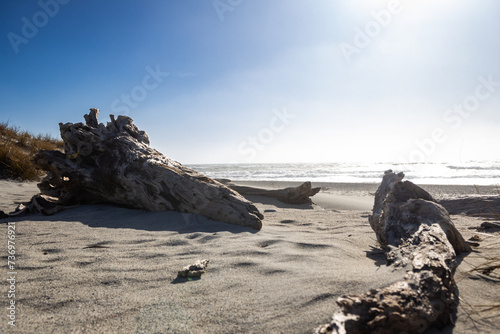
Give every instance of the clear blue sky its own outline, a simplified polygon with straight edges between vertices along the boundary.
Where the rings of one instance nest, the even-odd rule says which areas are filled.
[[[263,162],[426,161],[500,160],[500,2],[496,0],[467,1],[459,0],[422,1],[298,0],[84,0],[17,0],[0,2],[0,120],[37,133],[49,133],[58,137],[58,122],[80,122],[91,107],[100,108],[102,122],[107,122],[109,114],[127,114],[150,136],[151,144],[167,156],[185,163]]]

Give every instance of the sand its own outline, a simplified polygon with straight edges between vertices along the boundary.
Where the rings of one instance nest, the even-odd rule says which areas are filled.
[[[6,315],[9,301],[16,300],[16,333],[310,333],[319,325],[328,322],[338,307],[335,303],[336,298],[345,294],[362,294],[370,289],[386,286],[401,278],[404,272],[386,267],[384,254],[378,245],[367,219],[371,211],[376,184],[318,184],[326,188],[313,198],[315,205],[292,206],[265,197],[249,197],[265,215],[264,225],[261,231],[215,222],[199,216],[169,212],[152,213],[105,205],[83,205],[48,217],[36,215],[0,220],[3,249],[2,281],[4,286],[0,304],[6,316],[1,316],[0,331],[12,330]],[[486,218],[462,214],[451,216],[466,239],[478,233],[482,239],[475,252],[459,259],[461,263],[456,274],[461,299],[456,327],[446,329],[441,333],[496,333],[500,331],[499,311],[479,313],[480,305],[489,305],[500,302],[500,276],[497,269],[488,275],[470,269],[485,262],[485,256],[499,256],[499,230],[479,232],[475,230]],[[38,191],[35,184],[0,180],[0,210],[13,211],[16,201],[27,200]],[[7,260],[7,221],[16,227],[15,298],[8,298],[6,281],[9,277],[5,264]],[[200,279],[188,280],[177,278],[177,271],[199,259],[210,259],[207,271]],[[465,197],[476,192],[473,187],[452,186],[427,188],[436,198]],[[284,187],[288,183],[250,183],[251,186]],[[484,193],[495,193],[494,188],[484,188]]]

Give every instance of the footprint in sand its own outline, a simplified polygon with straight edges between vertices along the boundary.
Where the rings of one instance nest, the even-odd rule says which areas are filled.
[[[187,240],[181,239],[173,239],[175,240],[170,240],[160,245],[161,246],[173,247],[178,246],[184,246],[189,245],[189,242]]]
[[[131,244],[129,245],[141,244],[145,243],[154,242],[158,240],[156,239],[140,239],[138,240],[128,240],[123,242],[123,244]]]
[[[110,248],[110,247],[106,245],[109,245],[113,243],[114,242],[108,241],[102,241],[104,242],[100,242],[92,244],[91,244],[85,247],[83,247],[83,249],[87,249],[102,248]]]
[[[332,298],[338,297],[339,296],[329,293],[322,293],[324,294],[320,294],[306,302],[302,304],[302,307],[306,307],[316,303],[321,302],[328,300]]]
[[[43,249],[42,251],[44,255],[55,254],[61,253],[64,251],[61,249],[55,249],[51,248],[49,249]]]
[[[281,224],[294,225],[304,226],[308,226],[312,225],[312,223],[306,222],[301,223],[301,222],[295,220],[291,220],[287,219],[288,220],[283,220],[280,222]]]
[[[246,267],[253,267],[258,265],[257,263],[249,261],[245,261],[243,262],[239,262],[231,264],[235,267],[241,267],[245,268]]]
[[[193,233],[187,236],[188,239],[196,239],[203,235],[202,233],[196,232],[197,233]]]
[[[284,274],[289,274],[289,272],[285,270],[281,269],[265,269],[260,271],[263,275],[267,275],[268,276]]]
[[[96,262],[86,261],[77,261],[79,262],[75,262],[75,266],[78,268],[82,268],[86,267],[95,263]]]
[[[321,249],[333,247],[330,245],[320,244],[310,243],[306,243],[298,242],[294,244],[299,248],[307,250]]]
[[[200,243],[204,244],[212,240],[220,238],[220,236],[215,234],[211,234],[213,235],[207,235],[197,240]]]
[[[258,243],[257,244],[258,247],[265,248],[278,243],[282,241],[280,240],[266,240]]]

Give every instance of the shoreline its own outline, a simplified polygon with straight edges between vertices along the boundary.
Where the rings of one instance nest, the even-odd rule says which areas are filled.
[[[311,198],[313,203],[324,209],[335,210],[354,210],[371,211],[373,205],[374,195],[380,183],[346,183],[324,182],[312,182],[312,187],[322,187],[321,191],[316,195]],[[468,196],[476,196],[480,195],[489,196],[500,196],[500,188],[497,186],[483,186],[463,185],[425,185],[418,185],[430,193],[436,200],[453,199]],[[35,181],[0,180],[0,188],[4,189],[9,188],[14,189],[9,193],[4,193],[0,202],[0,210],[7,213],[13,211],[19,202],[26,202],[30,200],[32,196],[39,192]],[[277,189],[298,186],[304,182],[288,181],[231,181],[237,185],[254,187],[266,189]]]
[[[481,195],[500,195],[500,187],[497,185],[480,185],[442,184],[417,184],[430,193],[438,193],[452,195],[477,195],[476,186],[479,190]],[[311,181],[313,187],[320,187],[329,192],[366,192],[370,195],[374,194],[381,182],[374,183],[326,182],[317,182]],[[234,184],[267,188],[281,188],[297,186],[307,181],[278,181],[256,180],[231,180]]]
[[[379,185],[374,183],[343,183],[321,182],[313,182],[312,187],[322,187],[320,192],[311,198],[312,202],[324,209],[335,210],[354,210],[371,211],[373,207],[375,193]],[[463,197],[469,197],[481,195],[488,196],[500,196],[500,191],[498,187],[494,186],[480,186],[458,185],[419,185],[425,190],[429,192],[437,201],[455,199]],[[267,189],[275,189],[298,186],[303,182],[277,181],[233,181],[236,185],[255,187]]]

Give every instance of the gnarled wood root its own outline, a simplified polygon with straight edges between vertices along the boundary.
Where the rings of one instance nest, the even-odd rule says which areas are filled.
[[[34,158],[35,165],[47,172],[47,176],[38,186],[42,193],[59,199],[58,203],[62,205],[71,205],[81,203],[108,203],[150,211],[174,210],[181,212],[200,214],[218,221],[261,229],[263,216],[253,204],[231,189],[164,156],[159,152],[150,147],[147,134],[136,127],[130,117],[120,116],[116,119],[110,114],[111,121],[106,124],[98,123],[98,109],[91,109],[90,113],[85,116],[86,124],[76,123],[59,124],[65,152],[51,151],[40,151]]]
[[[317,328],[315,333],[421,333],[433,326],[440,327],[450,324],[450,320],[457,303],[457,289],[452,277],[457,265],[455,259],[457,253],[470,251],[470,247],[453,225],[447,211],[440,205],[424,190],[408,181],[402,182],[404,174],[395,174],[391,171],[387,171],[381,184],[376,193],[373,214],[368,220],[383,248],[387,251],[386,256],[389,264],[396,266],[404,266],[411,265],[411,270],[398,282],[386,288],[373,290],[360,296],[346,296],[338,299],[337,303],[342,310],[334,315],[331,323]]]
[[[59,205],[55,202],[39,194],[34,196],[33,196],[29,202],[19,204],[15,211],[7,214],[0,210],[0,218],[11,218],[18,217],[34,213],[40,213],[44,215],[52,215],[63,210],[68,207]]]

